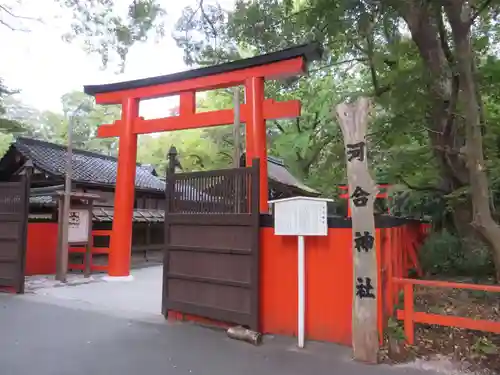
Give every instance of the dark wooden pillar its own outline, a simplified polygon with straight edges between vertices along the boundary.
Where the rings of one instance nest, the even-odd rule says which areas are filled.
[[[168,214],[173,210],[173,204],[175,193],[175,169],[179,164],[177,157],[177,149],[172,145],[167,155],[168,161],[166,175],[165,197],[166,197],[165,203],[164,222],[164,246],[163,269],[163,281],[162,304],[162,313],[167,320],[168,316],[168,311],[166,307],[168,295],[167,274],[169,259],[169,236],[170,230],[168,218]]]

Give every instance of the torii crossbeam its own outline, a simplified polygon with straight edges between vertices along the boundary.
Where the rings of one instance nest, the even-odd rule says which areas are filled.
[[[196,113],[196,92],[244,85],[246,101],[241,107],[241,121],[246,123],[246,150],[247,166],[257,157],[260,162],[260,212],[268,212],[268,186],[267,163],[266,130],[265,121],[270,119],[291,118],[300,116],[300,102],[296,100],[277,102],[264,98],[264,81],[271,79],[281,79],[306,73],[307,63],[320,57],[322,51],[316,43],[311,43],[268,54],[224,64],[168,75],[110,84],[85,86],[84,92],[95,97],[97,104],[120,104],[122,108],[121,119],[111,124],[101,125],[98,130],[98,137],[119,137],[118,165],[114,204],[114,217],[111,238],[109,260],[109,276],[128,276],[130,271],[130,262],[134,200],[137,145],[137,135],[155,132],[197,128],[232,124],[233,120],[233,109]],[[174,116],[147,120],[139,116],[139,100],[180,95],[180,108],[178,116]]]

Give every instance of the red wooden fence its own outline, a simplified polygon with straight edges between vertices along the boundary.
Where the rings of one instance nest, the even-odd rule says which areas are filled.
[[[475,290],[500,293],[500,286],[472,284],[440,281],[420,280],[394,277],[392,280],[394,284],[402,285],[404,289],[404,310],[397,310],[396,315],[398,320],[404,320],[404,329],[408,344],[414,344],[415,339],[414,328],[414,323],[423,323],[483,331],[500,334],[500,322],[447,315],[432,314],[424,312],[414,312],[414,285],[418,285],[430,287],[449,288]]]

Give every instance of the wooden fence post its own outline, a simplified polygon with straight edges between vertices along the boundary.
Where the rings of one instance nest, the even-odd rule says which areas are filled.
[[[167,281],[169,262],[169,252],[170,230],[168,216],[174,209],[173,204],[176,191],[176,186],[175,171],[176,167],[181,165],[177,159],[177,149],[172,145],[169,150],[167,156],[167,164],[165,186],[165,196],[164,219],[164,242],[163,265],[163,274],[162,297],[162,313],[167,320],[168,316],[168,311],[167,307],[168,295],[168,288]]]
[[[337,117],[343,134],[346,154],[349,203],[351,211],[352,222],[353,288],[352,331],[352,340],[354,359],[369,363],[377,363],[379,346],[377,309],[378,276],[375,235],[374,210],[373,206],[378,190],[368,170],[366,136],[370,103],[367,98],[359,98],[356,102],[349,104],[339,104],[336,108]]]
[[[24,192],[23,199],[24,197],[22,212],[24,221],[22,224],[21,236],[22,244],[22,249],[20,263],[21,261],[21,268],[19,272],[19,276],[17,281],[16,292],[20,294],[24,294],[25,290],[25,274],[26,262],[27,246],[28,226],[29,224],[30,198],[31,180],[33,173],[34,168],[31,160],[28,160],[24,167],[24,175],[22,178],[24,185]]]
[[[92,254],[93,242],[94,242],[92,234],[93,226],[93,208],[94,204],[93,199],[89,199],[87,208],[89,217],[88,228],[88,239],[85,247],[84,260],[84,277],[90,277],[92,270]]]
[[[405,334],[408,344],[413,345],[414,343],[414,323],[413,319],[414,307],[414,300],[413,285],[409,283],[404,284],[404,329]]]

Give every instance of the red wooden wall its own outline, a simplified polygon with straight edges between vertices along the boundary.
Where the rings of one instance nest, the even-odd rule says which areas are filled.
[[[351,346],[351,315],[353,291],[351,242],[352,242],[351,228],[329,228],[327,237],[306,237],[306,338],[337,343]],[[297,328],[297,238],[293,237],[275,236],[273,227],[262,227],[261,231],[260,266],[260,304],[261,332],[295,336]],[[422,238],[421,225],[416,222],[395,227],[376,230],[377,255],[379,267],[379,310],[379,328],[381,332],[385,316],[391,313],[398,297],[398,291],[393,284],[385,281],[394,277],[407,277],[409,269],[417,266],[415,249]],[[28,223],[28,244],[26,260],[26,275],[54,274],[56,263],[57,223]],[[168,317],[179,320],[192,320],[209,322],[205,319],[171,312]]]
[[[351,228],[329,228],[327,237],[306,237],[306,296],[305,333],[307,339],[339,343],[347,346],[351,346],[351,324],[353,289],[352,271]],[[264,226],[261,230],[260,265],[260,306],[261,332],[268,334],[277,334],[289,336],[297,336],[297,237],[274,236],[274,228]],[[413,223],[390,228],[377,228],[376,233],[377,259],[379,266],[378,303],[379,311],[378,318],[379,332],[383,332],[383,327],[387,313],[392,311],[396,302],[397,292],[391,288],[392,283],[388,283],[389,273],[407,276],[409,269],[419,266],[412,261],[413,256],[408,252],[415,252],[416,236],[420,229],[419,224]],[[197,321],[206,324],[211,320],[171,311],[168,319]],[[211,322],[212,324],[226,326],[221,322]]]
[[[350,345],[351,335],[352,276],[351,229],[329,228],[328,237],[310,237],[305,239],[306,264],[306,310],[305,321],[306,339],[330,341]],[[296,336],[297,330],[297,237],[274,236],[274,228],[261,228],[261,307],[261,332]]]
[[[57,223],[50,222],[28,223],[28,230],[25,275],[55,274],[56,270],[56,261],[57,237],[58,227]]]

